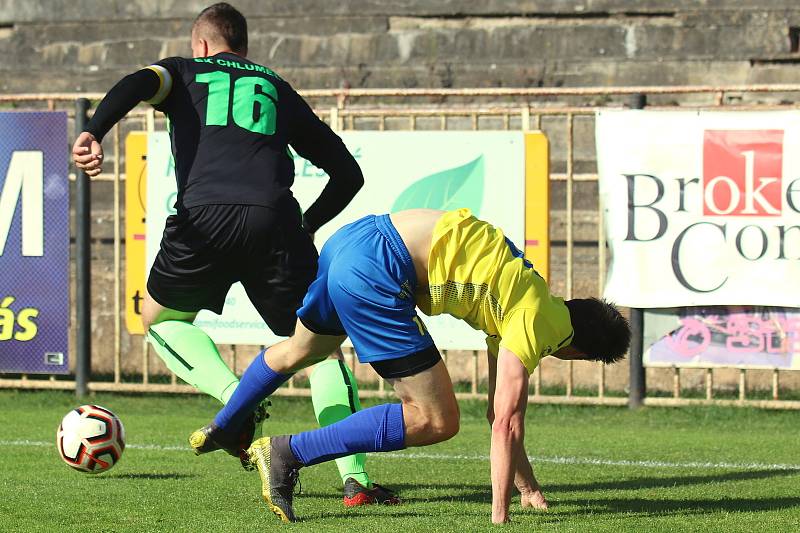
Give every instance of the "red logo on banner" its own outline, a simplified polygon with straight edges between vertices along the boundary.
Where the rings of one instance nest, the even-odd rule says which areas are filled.
[[[703,214],[709,216],[780,216],[782,209],[782,176],[783,130],[706,130],[704,134],[703,157]]]

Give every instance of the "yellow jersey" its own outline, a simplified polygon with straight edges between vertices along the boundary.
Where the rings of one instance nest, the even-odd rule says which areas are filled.
[[[467,208],[444,213],[434,228],[429,258],[428,279],[430,295],[417,295],[417,303],[422,312],[430,316],[446,313],[467,322],[470,326],[487,334],[487,344],[506,348],[515,354],[531,374],[542,357],[549,355],[569,343],[573,335],[569,312],[562,298],[551,295],[546,282],[499,228],[475,218]]]

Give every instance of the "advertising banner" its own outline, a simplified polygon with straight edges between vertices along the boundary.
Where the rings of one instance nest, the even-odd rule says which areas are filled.
[[[521,132],[341,132],[343,140],[362,168],[366,184],[350,205],[315,235],[318,249],[336,229],[366,214],[378,214],[413,208],[453,209],[468,206],[474,214],[503,228],[510,239],[521,247],[525,245],[525,135]],[[175,182],[168,135],[162,131],[148,136],[147,233],[147,263],[151,265],[157,251],[166,216],[174,212]],[[203,311],[196,322],[218,343],[268,344],[275,341],[248,300],[243,288],[238,283],[230,290],[222,316]],[[424,318],[439,348],[466,349],[485,349],[484,335],[449,317]],[[304,159],[296,156],[294,194],[304,210],[317,198],[327,181],[327,175]]]
[[[125,263],[126,267],[125,278],[125,320],[128,334],[144,334],[141,320],[142,306],[146,289],[145,248],[146,227],[145,210],[146,204],[147,132],[130,132],[126,138],[125,143],[126,162],[125,167],[126,180],[125,185]]]
[[[597,113],[596,132],[601,202],[606,222],[606,233],[613,256],[604,296],[620,305],[641,308],[735,305],[799,307],[800,303],[800,182],[800,112],[671,112],[622,110]]]
[[[69,294],[69,204],[67,118],[64,112],[0,112],[0,269],[3,273],[0,289],[0,372],[27,373],[68,373],[68,332],[70,315]]]
[[[728,306],[712,306],[681,309],[667,309],[649,310],[645,312],[645,345],[650,347],[645,353],[645,365],[650,366],[671,366],[708,368],[717,366],[780,369],[800,369],[800,310],[791,308]]]

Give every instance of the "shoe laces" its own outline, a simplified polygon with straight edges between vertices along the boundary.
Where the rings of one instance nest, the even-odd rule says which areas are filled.
[[[299,471],[298,469],[292,469],[289,474],[289,478],[291,483],[294,488],[293,494],[298,495],[302,494],[302,485],[300,480]]]
[[[249,471],[253,471],[257,468],[255,462],[251,461],[250,456],[247,450],[240,450],[239,455],[239,459],[242,466],[244,470]]]
[[[253,416],[253,420],[255,424],[257,424],[264,421],[271,417],[267,411],[267,407],[271,407],[272,405],[271,401],[267,400],[259,403],[254,411]]]

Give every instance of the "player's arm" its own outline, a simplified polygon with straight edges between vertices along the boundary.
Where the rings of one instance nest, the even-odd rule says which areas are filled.
[[[167,95],[171,86],[171,76],[165,68],[158,65],[154,65],[129,75],[120,80],[106,95],[99,104],[93,116],[75,142],[73,149],[73,160],[78,168],[93,176],[100,173],[103,154],[101,143],[103,138],[113,126],[138,104],[143,101],[158,105]]]
[[[528,372],[520,360],[510,351],[500,346],[497,361],[496,378],[494,394],[494,420],[492,424],[491,449],[490,453],[492,488],[492,523],[508,522],[508,512],[519,454],[524,454],[524,420],[527,403],[528,383]]]
[[[494,421],[494,397],[496,386],[497,358],[498,354],[497,352],[499,347],[496,338],[487,337],[487,354],[488,376],[488,397],[486,417],[491,428]]]
[[[350,202],[363,185],[364,179],[360,166],[339,137],[321,120],[316,115],[302,98],[290,88],[289,96],[293,101],[293,113],[292,117],[293,131],[289,142],[298,154],[326,172],[330,179],[317,199],[303,214],[303,223],[306,230],[313,234],[323,225],[339,214]]]
[[[548,509],[548,504],[535,477],[533,470],[526,453],[523,442],[523,447],[517,458],[514,476],[514,485],[520,493],[522,507],[529,507],[544,510]],[[494,396],[496,387],[497,359],[498,344],[497,339],[487,338],[488,387],[488,396],[487,419],[491,427],[494,421]]]

